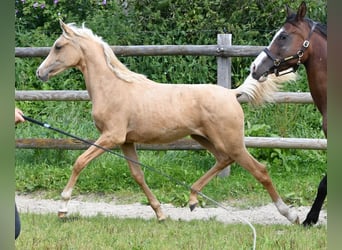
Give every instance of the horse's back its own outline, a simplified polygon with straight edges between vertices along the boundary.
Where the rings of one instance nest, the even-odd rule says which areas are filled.
[[[242,112],[241,106],[237,100],[237,97],[234,91],[225,88],[217,85],[209,84],[158,84],[160,87],[153,91],[153,95],[147,94],[148,100],[152,102],[152,110],[162,108],[169,110],[170,114],[174,112],[179,112],[181,116],[204,115],[204,113],[209,113],[213,116],[223,117]],[[199,119],[204,119],[203,117]]]

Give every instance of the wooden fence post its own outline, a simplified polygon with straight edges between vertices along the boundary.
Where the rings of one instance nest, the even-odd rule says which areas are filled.
[[[218,56],[217,59],[217,84],[224,87],[229,88],[231,88],[231,59],[230,57]],[[231,46],[232,44],[232,34],[219,34],[217,35],[218,51],[216,51],[220,54],[224,52],[224,47],[222,46]]]
[[[231,88],[231,59],[232,58],[228,57],[219,56],[218,58],[217,56],[217,84],[224,87],[229,88]],[[231,39],[232,41],[232,34],[218,34],[217,37],[218,48],[218,52],[220,53],[224,52],[223,46],[231,46],[232,44]],[[231,167],[229,164],[228,166],[219,173],[218,176],[222,177],[226,177],[230,175]]]

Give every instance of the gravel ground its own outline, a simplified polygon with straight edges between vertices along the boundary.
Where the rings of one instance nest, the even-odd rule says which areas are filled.
[[[163,212],[170,218],[174,220],[182,220],[187,221],[195,219],[206,220],[212,218],[225,223],[246,223],[239,218],[243,218],[253,224],[291,224],[288,220],[279,213],[274,205],[271,203],[264,206],[241,209],[235,207],[215,208],[205,208],[197,207],[192,213],[188,207],[181,208],[168,204],[162,204]],[[110,201],[102,199],[94,201],[91,197],[80,196],[72,199],[69,203],[69,211],[68,215],[75,214],[83,216],[93,216],[99,214],[116,217],[125,218],[142,218],[147,219],[156,218],[154,212],[150,206],[137,203],[124,205],[116,204],[115,199],[111,199]],[[38,196],[26,195],[16,195],[16,203],[20,213],[53,213],[57,214],[60,204],[60,200],[44,199]],[[305,206],[291,208],[296,210],[300,218],[300,223],[304,220],[306,215],[310,208]],[[319,220],[318,225],[327,225],[327,211],[322,209]]]

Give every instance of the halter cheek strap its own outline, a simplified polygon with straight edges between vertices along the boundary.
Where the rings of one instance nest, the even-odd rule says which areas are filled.
[[[280,74],[278,67],[287,62],[294,59],[298,59],[297,64],[294,66],[292,71],[288,71],[283,74],[287,74],[292,72],[296,72],[296,71],[301,63],[301,58],[303,57],[305,50],[309,47],[310,43],[310,39],[314,31],[317,24],[316,22],[313,22],[313,24],[306,40],[305,39],[300,50],[298,50],[296,54],[283,58],[276,58],[272,53],[267,47],[263,50],[266,54],[273,62],[273,66],[270,70],[270,73],[275,73],[276,76],[279,76]]]

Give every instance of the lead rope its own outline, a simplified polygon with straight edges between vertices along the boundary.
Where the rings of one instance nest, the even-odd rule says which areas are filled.
[[[92,142],[64,131],[57,128],[52,127],[50,124],[41,122],[29,117],[22,115],[23,118],[28,121],[35,124],[54,131],[64,135],[75,139],[85,143],[89,145],[94,146],[103,150],[133,163],[141,166],[166,178],[190,190],[195,192],[202,197],[210,201],[219,207],[220,207],[229,212],[231,212],[224,206],[218,202],[199,191],[193,189],[187,184],[178,180],[171,176],[154,168],[139,162],[124,155],[114,152],[114,151],[96,144]],[[244,222],[252,229],[253,235],[253,244],[252,249],[255,250],[256,248],[256,231],[253,225],[246,219],[237,215],[235,215],[239,220]]]

